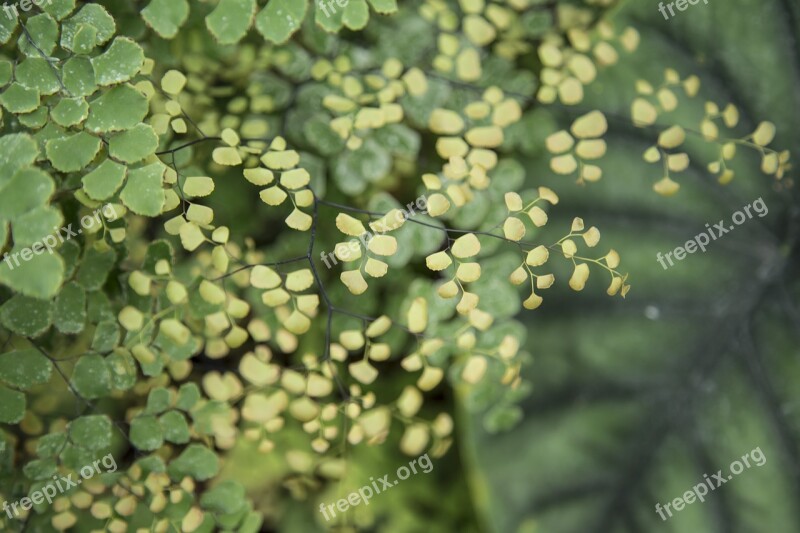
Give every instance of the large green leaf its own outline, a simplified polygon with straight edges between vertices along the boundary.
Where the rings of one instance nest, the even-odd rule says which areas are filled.
[[[87,312],[86,311],[86,292],[79,284],[72,282],[65,285],[55,301],[54,310],[54,324],[59,331],[68,334],[76,334],[81,332],[85,325]]]
[[[56,93],[60,86],[59,82],[52,68],[44,58],[38,57],[32,57],[23,61],[16,67],[15,74],[16,80],[22,85],[28,88],[37,90],[41,95],[50,95]]]
[[[15,247],[0,265],[0,282],[25,295],[44,299],[53,297],[61,285],[64,274],[64,260],[56,253],[51,254],[33,255],[26,261],[26,254],[31,254],[31,248],[22,249]]]
[[[106,415],[91,415],[78,418],[71,422],[69,426],[69,439],[78,446],[92,450],[97,450],[105,448],[109,446],[111,442],[112,422]]]
[[[21,421],[24,416],[26,404],[26,399],[23,393],[10,389],[0,384],[0,423],[7,424],[15,424]]]
[[[53,245],[58,239],[53,235],[54,229],[62,227],[63,221],[63,216],[59,210],[50,206],[41,206],[15,218],[13,228],[13,237],[16,245],[25,246],[30,246],[50,236],[47,243]]]
[[[55,189],[55,185],[51,177],[43,171],[36,168],[28,168],[17,171],[5,187],[0,188],[0,213],[2,217],[13,222],[16,218],[34,209],[41,207],[46,204]]]
[[[139,449],[146,451],[152,451],[160,448],[164,441],[164,431],[157,418],[149,415],[135,417],[131,423],[130,434],[131,443]]]
[[[35,337],[46,331],[52,323],[52,302],[38,299],[23,295],[15,295],[3,304],[0,308],[0,322],[3,326],[20,335],[28,337]]]
[[[107,159],[96,168],[84,176],[82,179],[84,190],[88,196],[96,200],[104,200],[110,198],[122,186],[128,169],[123,165],[109,159]]]
[[[136,169],[131,169],[125,186],[120,194],[120,198],[130,210],[137,214],[154,217],[160,214],[165,202],[165,194],[162,185],[162,179],[165,169],[164,165],[159,162]]]
[[[17,171],[32,164],[36,159],[39,154],[39,152],[36,142],[29,136],[25,134],[12,134],[0,137],[0,188],[9,181]]]
[[[218,472],[219,466],[219,460],[215,453],[204,446],[199,444],[190,444],[177,458],[173,459],[168,468],[168,472],[171,478],[175,480],[180,480],[185,476],[189,476],[198,481],[204,481],[214,476]]]
[[[36,349],[26,349],[0,354],[0,380],[17,389],[25,390],[48,381],[52,373],[52,363]]]
[[[97,83],[102,86],[113,85],[127,81],[137,74],[144,61],[144,53],[141,47],[130,39],[118,36],[104,53],[91,59]]]
[[[111,379],[111,371],[107,362],[103,357],[97,354],[89,354],[81,357],[76,364],[71,379],[72,385],[77,392],[83,397],[89,399],[99,398],[110,394],[112,384]]]
[[[266,6],[258,15],[255,21],[257,30],[268,40],[276,44],[281,44],[287,41],[301,26],[308,7],[308,0],[269,0]]]
[[[173,38],[189,16],[189,5],[187,0],[152,0],[141,13],[144,20],[151,27],[162,37],[167,38]]]
[[[101,144],[101,140],[97,137],[81,131],[72,135],[56,139],[52,139],[46,143],[46,151],[48,158],[55,168],[63,172],[74,172],[82,169],[89,165],[100,150]]]
[[[132,128],[141,122],[147,114],[148,108],[147,97],[128,84],[122,84],[106,92],[90,103],[90,114],[86,124],[87,129],[96,132],[109,132],[125,130]]]
[[[778,129],[777,146],[796,150],[800,117],[785,110],[798,108],[798,13],[793,5],[775,0],[756,3],[734,0],[724,3],[699,3],[666,22],[653,4],[628,1],[618,15],[620,25],[633,22],[643,36],[640,50],[603,74],[589,90],[582,108],[609,111],[609,155],[602,160],[604,179],[579,191],[561,179],[543,183],[549,157],[532,154],[528,176],[557,190],[563,202],[604,231],[600,254],[612,246],[620,252],[634,288],[625,301],[611,301],[601,296],[609,279],[593,271],[585,291],[577,295],[559,291],[546,295],[543,308],[526,316],[533,362],[522,373],[533,384],[531,396],[522,403],[524,421],[511,432],[492,434],[497,413],[469,420],[465,434],[474,475],[474,496],[490,531],[603,532],[703,532],[799,531],[800,517],[796,503],[800,493],[800,422],[794,412],[800,368],[798,362],[797,195],[775,192],[774,183],[759,170],[759,160],[742,149],[734,164],[741,170],[726,189],[706,173],[700,139],[690,139],[686,146],[695,165],[682,176],[680,194],[665,200],[651,191],[660,171],[640,157],[659,133],[626,125],[635,79],[662,80],[664,67],[675,67],[684,77],[696,72],[704,83],[698,101],[734,102],[742,113],[741,136],[762,120],[774,120]],[[665,271],[655,257],[673,250],[721,219],[729,226],[733,213],[762,197],[770,212],[763,218],[757,216]],[[656,511],[721,470],[726,483],[704,497],[663,520]],[[699,124],[698,107],[681,105],[676,113],[659,118],[659,124],[691,117]],[[569,227],[571,214],[555,209],[549,226]],[[731,464],[747,455],[751,466],[737,476],[730,472]],[[577,113],[556,114],[557,123],[567,126]],[[763,466],[749,454],[756,448],[764,454]],[[481,404],[480,398],[464,393],[467,404]],[[570,277],[565,268],[556,277]]]
[[[104,7],[98,4],[86,4],[74,15],[64,21],[61,34],[61,46],[70,49],[74,40],[75,35],[79,30],[82,25],[90,26],[96,29],[96,45],[103,45],[111,39],[116,31],[116,24],[114,20]]]
[[[36,89],[27,87],[17,82],[13,82],[0,96],[0,104],[7,110],[12,113],[18,114],[29,113],[37,109],[40,103],[40,94]]]
[[[206,24],[209,30],[220,44],[235,44],[245,36],[252,24],[256,6],[255,0],[220,0],[219,4],[206,18]]]
[[[111,138],[109,145],[109,153],[112,157],[128,164],[136,163],[143,160],[154,153],[158,145],[158,137],[152,127],[146,124],[140,124],[129,130],[120,133]]]

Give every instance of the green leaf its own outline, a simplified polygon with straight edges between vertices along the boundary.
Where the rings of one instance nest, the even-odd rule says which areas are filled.
[[[70,468],[77,472],[79,472],[82,467],[92,464],[92,462],[95,458],[95,454],[93,450],[70,442],[66,444],[59,456],[60,461],[65,467]]]
[[[13,177],[19,169],[32,165],[39,155],[39,151],[37,143],[28,134],[10,134],[0,137],[0,189]]]
[[[95,330],[91,348],[94,352],[102,353],[109,352],[115,348],[120,342],[120,332],[116,320],[105,320],[98,323]]]
[[[347,27],[353,30],[361,30],[366,26],[369,20],[369,11],[366,0],[349,0],[343,9],[342,20]]]
[[[77,275],[75,280],[88,291],[98,290],[104,285],[108,276],[116,261],[116,253],[112,250],[99,250],[93,247],[86,248],[86,250]]]
[[[7,110],[12,113],[18,114],[31,112],[38,108],[40,103],[40,97],[39,92],[35,89],[29,88],[17,82],[13,82],[0,96],[0,104]]]
[[[147,414],[159,414],[164,412],[169,409],[171,400],[170,393],[166,388],[159,387],[150,391],[148,396],[147,405],[144,412]]]
[[[254,512],[249,512],[241,523],[238,528],[238,533],[257,533],[261,531],[263,526],[264,518],[261,513],[253,511]]]
[[[138,376],[136,362],[130,353],[125,350],[117,349],[105,359],[111,371],[113,388],[117,390],[128,390],[135,385]]]
[[[316,9],[315,21],[318,26],[331,33],[337,33],[343,26],[343,17],[344,9],[335,2],[323,4],[327,7],[323,10],[321,6]]]
[[[333,171],[333,177],[339,187],[345,194],[356,195],[364,191],[367,186],[367,181],[375,182],[386,176],[391,169],[392,159],[387,150],[369,137],[358,150],[344,152],[335,160]]]
[[[217,400],[209,400],[197,406],[190,412],[193,422],[193,428],[196,433],[202,436],[206,436],[214,434],[215,421],[220,417],[227,417],[231,415],[231,408],[229,404],[225,402]]]
[[[14,16],[0,16],[0,43],[3,44],[7,43],[11,38],[13,36],[18,25],[18,17]]]
[[[52,457],[58,454],[63,449],[67,436],[65,432],[58,432],[54,433],[51,433],[44,435],[38,439],[36,450],[36,455],[42,458]]]
[[[64,272],[64,262],[58,254],[33,255],[27,262],[24,255],[26,251],[30,253],[29,249],[20,249],[16,247],[8,253],[8,257],[0,265],[0,283],[4,283],[19,293],[37,298],[46,299],[52,298],[56,294],[62,283]]]
[[[418,157],[421,141],[420,134],[403,124],[390,124],[374,132],[373,136],[380,145],[388,149],[394,156],[414,160]]]
[[[0,423],[7,424],[18,424],[23,418],[25,413],[26,403],[26,399],[23,393],[9,389],[4,386],[0,385]]]
[[[29,461],[23,468],[23,472],[28,479],[35,480],[43,480],[53,477],[57,470],[56,460],[53,458],[46,458]]]
[[[41,150],[44,152],[44,148],[47,141],[53,139],[62,137],[65,133],[64,129],[58,126],[52,121],[48,121],[46,125],[33,135],[39,145]]]
[[[423,129],[427,128],[428,120],[434,108],[445,107],[453,92],[447,82],[441,80],[428,78],[428,90],[425,94],[418,96],[407,94],[402,97],[399,102],[403,107],[406,116],[411,124]]]
[[[111,374],[109,366],[103,357],[97,354],[88,354],[79,358],[74,369],[71,380],[73,386],[77,392],[87,399],[94,399],[104,397],[110,394],[111,390]]]
[[[226,480],[216,485],[211,489],[205,492],[200,499],[200,504],[202,508],[216,514],[231,514],[236,513],[243,509],[247,504],[247,500],[245,496],[245,489],[239,482],[231,480]]]
[[[398,9],[397,0],[368,0],[374,10],[378,13],[383,14],[389,14],[396,13]]]
[[[543,11],[532,11],[524,14],[521,20],[522,26],[526,35],[531,38],[539,38],[553,27],[553,16],[551,12],[542,10]]]
[[[131,164],[141,161],[155,153],[158,146],[158,137],[152,127],[146,124],[139,124],[133,128],[118,134],[112,137],[109,142],[109,152],[112,157],[125,163]]]
[[[206,24],[209,30],[220,44],[234,44],[240,41],[246,34],[252,24],[256,6],[255,0],[221,0],[215,8],[206,18]]]
[[[165,196],[162,184],[163,175],[166,167],[162,163],[158,162],[139,168],[129,170],[129,176],[125,186],[120,194],[120,198],[127,207],[135,213],[140,215],[154,217],[160,214],[164,206]]]
[[[79,97],[77,98],[62,98],[51,111],[51,115],[54,121],[59,125],[63,127],[75,126],[81,124],[88,117],[89,107],[84,98]]]
[[[157,335],[155,343],[170,360],[174,362],[187,360],[198,353],[201,346],[196,337],[191,337],[189,341],[181,345],[167,336],[162,332]]]
[[[257,30],[268,40],[276,44],[283,44],[300,28],[305,17],[308,6],[308,0],[269,0],[266,6],[258,15],[255,22]]]
[[[52,179],[48,174],[37,168],[26,168],[16,172],[10,182],[4,187],[0,187],[0,213],[5,218],[13,221],[17,217],[41,206],[45,205],[55,189],[55,185]]]
[[[76,0],[48,0],[44,2],[41,2],[40,9],[41,9],[49,14],[57,20],[62,20],[67,16],[73,12],[76,6]]]
[[[22,246],[30,246],[41,241],[46,241],[45,246],[51,245],[51,250],[59,242],[55,234],[56,228],[62,227],[63,221],[63,217],[60,211],[54,207],[46,206],[41,206],[15,218],[13,226],[13,237],[15,245]]]
[[[40,57],[42,52],[47,55],[52,55],[55,49],[58,35],[58,24],[49,14],[44,13],[28,18],[25,24],[28,30],[27,34],[22,32],[19,37],[17,43],[20,51],[30,57]],[[35,45],[31,44],[31,39]]]
[[[88,55],[95,49],[97,41],[97,29],[94,27],[87,24],[79,24],[75,32],[71,46],[71,47],[75,54],[80,55]]]
[[[248,519],[253,515],[259,516],[259,513],[252,511],[252,507],[247,500],[243,500],[243,505],[238,506],[237,512],[221,514],[214,513],[214,519],[219,526],[228,529],[234,528],[238,533],[257,533],[261,531],[260,526],[255,526],[253,521]]]
[[[110,159],[107,159],[91,172],[85,175],[82,180],[84,190],[90,198],[100,201],[111,198],[119,189],[124,181],[127,173],[127,167]]]
[[[159,421],[163,429],[166,440],[174,444],[185,444],[189,442],[190,438],[190,429],[184,415],[177,411],[173,410],[161,416]]]
[[[105,293],[96,291],[87,293],[88,306],[87,315],[89,321],[94,324],[107,320],[112,320],[116,321],[116,316],[111,307],[110,301],[108,297]],[[66,256],[65,249],[71,244],[70,249],[75,251],[70,251],[68,255],[73,255],[77,258],[80,254],[80,250],[77,244],[72,241],[67,241],[61,251],[66,261]]]
[[[200,390],[195,383],[184,383],[179,389],[176,401],[176,408],[189,412],[201,398]]]
[[[50,140],[45,144],[47,156],[55,168],[63,172],[75,172],[84,168],[90,164],[98,153],[102,145],[101,140],[97,137],[82,131],[69,136]]]
[[[494,434],[511,430],[523,419],[524,415],[519,406],[499,404],[491,408],[486,414],[484,418],[484,426],[487,432]]]
[[[89,96],[95,93],[98,88],[94,75],[94,70],[89,59],[84,57],[72,57],[65,62],[63,70],[63,82],[70,94],[76,97],[81,96]]]
[[[198,481],[204,481],[212,478],[217,474],[219,467],[219,460],[216,454],[204,446],[196,443],[190,445],[175,459],[168,465],[168,474],[175,481],[180,481],[184,476],[189,476]]]
[[[0,86],[4,86],[11,82],[13,72],[13,66],[11,62],[6,59],[2,59],[0,62]]]
[[[147,7],[141,13],[143,18],[147,24],[163,38],[170,39],[176,35],[187,19],[189,14],[189,5],[187,0],[151,0]]]
[[[152,454],[137,460],[134,464],[140,467],[145,475],[145,476],[151,473],[166,473],[166,468],[163,459],[156,454]]]
[[[86,320],[86,294],[84,289],[75,282],[71,282],[63,287],[55,302],[54,315],[54,324],[59,331],[66,334],[76,334],[81,332],[84,328]]]
[[[80,447],[91,450],[101,450],[110,446],[111,442],[112,423],[108,416],[104,415],[91,415],[80,417],[70,422],[68,429],[70,441]]]
[[[97,133],[119,131],[132,128],[142,122],[148,111],[149,106],[146,97],[127,83],[114,87],[90,103],[90,115],[86,122],[86,129]]]
[[[153,451],[161,447],[164,442],[164,437],[162,428],[157,418],[149,415],[140,415],[132,420],[129,435],[132,443],[139,449],[145,451]]]
[[[345,141],[335,132],[331,128],[328,120],[316,115],[313,119],[304,121],[303,126],[303,131],[305,138],[321,155],[328,156],[341,152],[345,145]]]
[[[32,130],[36,130],[44,127],[47,123],[49,115],[47,107],[42,106],[30,113],[17,115],[17,118],[22,125]]]
[[[138,73],[144,63],[144,53],[142,49],[137,43],[126,37],[117,37],[103,54],[92,58],[91,63],[95,73],[95,79],[100,86],[115,85],[129,80]]]
[[[54,72],[53,67],[43,57],[32,57],[26,59],[17,65],[15,72],[15,79],[21,85],[30,89],[34,89],[41,95],[51,95],[57,92],[60,88],[60,83]]]
[[[96,43],[97,46],[103,45],[111,39],[116,31],[116,25],[112,16],[100,4],[86,4],[74,15],[62,23],[61,46],[70,51],[76,33],[80,26],[85,24],[93,27],[97,30]]]
[[[29,337],[37,337],[46,331],[52,323],[52,302],[17,294],[3,304],[0,308],[0,322],[8,329],[22,336]]]
[[[52,371],[52,363],[36,349],[24,349],[0,354],[0,380],[13,387],[20,390],[27,390],[34,386],[49,382]]]

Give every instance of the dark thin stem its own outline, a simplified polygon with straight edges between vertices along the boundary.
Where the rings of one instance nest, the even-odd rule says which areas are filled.
[[[20,17],[18,21],[22,30],[25,35],[27,40],[31,44],[47,63],[49,68],[52,70],[63,92],[68,95],[73,96],[64,84],[60,71],[52,64],[60,60],[53,58],[46,54],[34,40],[32,36],[23,22]]]
[[[193,140],[177,147],[169,150],[165,150],[160,152],[155,152],[157,156],[172,154],[186,148],[202,143],[209,141],[219,141],[223,140],[219,137],[204,137],[202,138]]]
[[[208,281],[216,282],[233,276],[239,273],[239,272],[251,269],[257,266],[272,266],[276,267],[301,261],[308,259],[307,255],[291,258],[269,263],[247,264],[216,278],[212,279]]]

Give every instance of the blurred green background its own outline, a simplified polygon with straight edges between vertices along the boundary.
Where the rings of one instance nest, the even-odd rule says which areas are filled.
[[[743,131],[752,131],[762,119],[777,125],[776,145],[797,153],[800,127],[799,42],[800,3],[788,0],[710,0],[664,21],[654,1],[629,1],[620,6],[613,19],[636,27],[642,35],[641,49],[601,75],[580,107],[603,109],[610,117],[609,153],[603,161],[604,179],[585,188],[566,187],[563,179],[545,180],[575,213],[557,211],[562,227],[576,213],[603,229],[603,243],[620,251],[633,287],[626,300],[607,300],[597,277],[585,292],[547,299],[542,309],[524,315],[533,362],[523,372],[533,389],[522,405],[524,420],[510,432],[489,435],[477,420],[462,420],[462,454],[482,530],[498,532],[800,532],[800,404],[797,397],[800,380],[800,300],[798,296],[798,198],[788,179],[779,185],[759,172],[759,160],[739,150],[737,176],[728,187],[720,187],[703,167],[708,154],[688,143],[692,166],[681,180],[681,193],[665,200],[652,192],[651,185],[660,176],[656,166],[643,162],[642,153],[655,139],[645,131],[635,129],[610,115],[628,116],[635,79],[662,80],[664,68],[673,67],[684,77],[695,72],[703,81],[697,109],[685,109],[683,117],[698,124],[704,99],[739,107]],[[762,196],[770,212],[763,218],[755,217],[710,245],[706,254],[695,253],[665,271],[656,260],[656,253],[670,251],[719,221]],[[655,511],[655,504],[669,502],[694,486],[758,446],[766,457],[766,465],[749,469],[664,522]],[[527,179],[537,185],[549,174],[546,157],[529,153]],[[552,117],[559,124],[567,124],[572,113]]]

